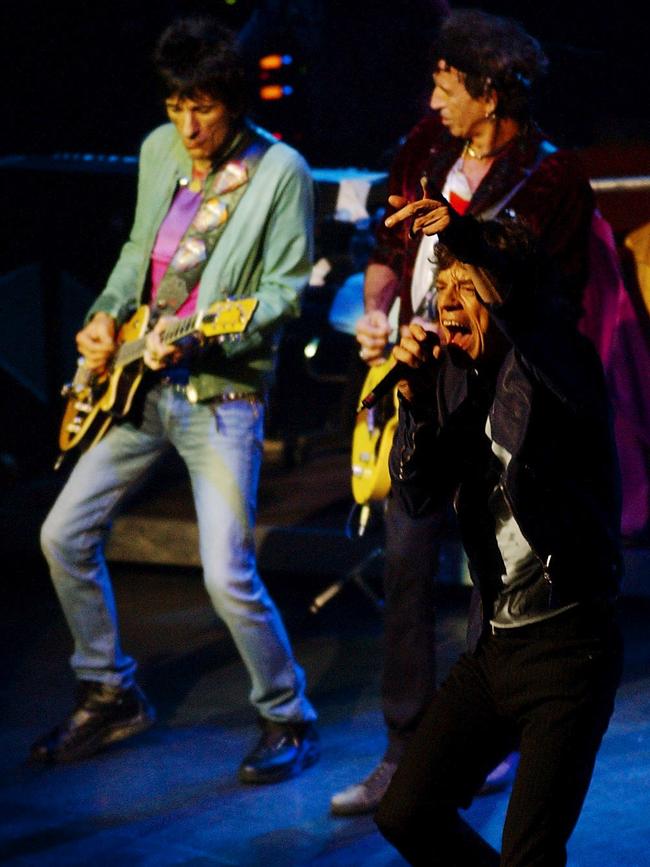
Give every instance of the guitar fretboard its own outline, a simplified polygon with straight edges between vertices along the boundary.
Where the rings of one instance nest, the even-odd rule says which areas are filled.
[[[199,312],[175,321],[172,325],[161,332],[161,341],[167,344],[173,344],[197,330],[202,319],[203,313]],[[146,336],[122,344],[115,357],[115,366],[125,366],[143,357],[146,344]]]

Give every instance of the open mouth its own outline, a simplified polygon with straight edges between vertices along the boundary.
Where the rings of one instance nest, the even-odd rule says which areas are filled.
[[[467,350],[471,341],[472,335],[472,331],[469,325],[456,319],[442,316],[441,321],[447,340],[445,341],[449,344],[455,345],[462,349]]]

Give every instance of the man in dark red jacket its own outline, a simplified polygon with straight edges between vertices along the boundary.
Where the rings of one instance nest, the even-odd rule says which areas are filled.
[[[530,115],[531,86],[544,73],[547,61],[537,42],[514,22],[475,10],[457,10],[444,21],[436,46],[431,112],[413,129],[397,156],[390,174],[389,189],[396,206],[441,192],[457,211],[485,220],[502,214],[522,219],[556,262],[561,274],[561,294],[574,320],[579,316],[581,297],[588,273],[588,240],[594,208],[593,193],[575,155],[547,142]],[[388,732],[388,745],[383,758],[367,778],[332,797],[332,812],[341,815],[374,811],[389,782],[405,746],[436,688],[433,578],[436,572],[442,512],[416,518],[407,516],[394,498],[390,497],[385,518],[385,648],[381,703]],[[364,284],[365,314],[356,325],[361,358],[371,365],[383,361],[391,329],[387,315],[396,298],[400,300],[399,323],[436,320],[434,237],[411,233],[407,224],[394,231],[380,225]]]

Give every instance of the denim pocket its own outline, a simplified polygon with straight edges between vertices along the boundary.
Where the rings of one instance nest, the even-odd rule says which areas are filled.
[[[213,412],[216,426],[219,434],[227,439],[243,442],[257,442],[262,443],[263,435],[263,404],[258,400],[235,400],[231,401],[214,401]]]

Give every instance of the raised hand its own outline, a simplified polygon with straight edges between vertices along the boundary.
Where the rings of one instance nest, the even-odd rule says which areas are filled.
[[[408,220],[413,220],[408,233],[414,238],[420,232],[426,235],[438,234],[448,227],[451,221],[449,206],[435,199],[425,198],[410,202],[403,196],[391,195],[388,200],[389,204],[398,210],[385,219],[386,228],[392,228]]]

